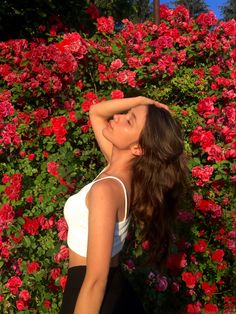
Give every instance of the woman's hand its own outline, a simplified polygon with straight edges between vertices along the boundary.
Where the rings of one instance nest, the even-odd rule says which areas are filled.
[[[169,111],[169,107],[166,105],[150,98],[149,98],[142,96],[137,96],[140,98],[139,102],[140,100],[140,105],[155,105],[156,107],[163,108]]]

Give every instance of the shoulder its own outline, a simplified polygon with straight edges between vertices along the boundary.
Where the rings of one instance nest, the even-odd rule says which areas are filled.
[[[94,183],[91,188],[89,192],[89,199],[97,200],[99,199],[105,201],[111,201],[114,203],[119,203],[115,201],[121,200],[120,199],[122,195],[123,191],[123,189],[121,184],[117,179],[111,178],[103,178],[102,180],[96,181]]]
[[[121,186],[121,184],[118,179],[114,178],[107,177],[103,177],[105,178],[101,178],[101,179],[94,182],[91,188],[91,192],[94,193],[105,192],[110,193],[114,193],[118,191],[116,190],[119,190]]]

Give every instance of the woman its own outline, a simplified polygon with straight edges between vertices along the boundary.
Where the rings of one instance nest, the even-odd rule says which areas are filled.
[[[146,97],[139,96],[124,99],[104,101],[91,107],[90,112],[90,118],[97,142],[107,161],[107,166],[96,178],[79,192],[68,199],[65,205],[64,212],[68,227],[69,265],[68,281],[65,288],[61,314],[107,314],[144,313],[142,305],[129,284],[124,278],[119,268],[119,254],[123,246],[131,217],[141,224],[143,237],[149,240],[152,246],[150,262],[157,261],[158,252],[162,251],[164,256],[167,251],[171,237],[171,226],[175,216],[177,199],[184,181],[186,165],[183,159],[183,141],[180,127],[170,114],[167,106]]]

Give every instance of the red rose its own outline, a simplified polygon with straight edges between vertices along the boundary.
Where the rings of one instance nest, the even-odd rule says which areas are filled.
[[[48,158],[49,154],[47,151],[43,151],[43,156],[46,158]]]
[[[97,7],[94,3],[90,3],[90,6],[86,9],[86,13],[90,15],[91,19],[96,20],[99,16],[99,14],[100,16],[99,11]]]
[[[68,227],[65,219],[63,218],[65,217],[63,217],[59,219],[56,224],[58,232],[58,238],[61,240],[66,240],[67,238]]]
[[[98,64],[98,70],[99,72],[103,72],[103,73],[107,71],[106,66],[105,64]]]
[[[209,146],[204,148],[205,150],[208,154],[207,160],[220,161],[225,160],[225,158],[222,148],[218,145],[209,145]]]
[[[55,218],[51,217],[48,219],[43,216],[39,216],[38,219],[40,225],[42,229],[42,230],[46,230],[52,228],[52,227],[54,224],[54,219]]]
[[[105,74],[101,73],[99,75],[99,81],[103,81],[107,80],[107,78]]]
[[[141,245],[143,250],[146,251],[148,251],[150,248],[150,243],[147,239],[146,241],[143,241]]]
[[[110,66],[111,71],[115,71],[119,69],[123,66],[123,62],[119,59],[117,59],[113,61],[112,62]]]
[[[3,184],[5,184],[11,180],[11,176],[7,174],[3,174],[2,181]]]
[[[214,77],[218,75],[221,71],[220,67],[218,65],[214,65],[209,68],[209,69],[211,73],[212,76]]]
[[[60,276],[61,270],[60,268],[53,268],[50,273],[50,277],[54,280],[55,280]]]
[[[78,119],[76,117],[76,112],[72,111],[68,112],[69,119],[73,122],[76,123],[78,122]]]
[[[170,255],[167,260],[167,268],[170,269],[178,269],[183,268],[187,265],[186,254],[187,253],[179,252],[178,253]]]
[[[19,298],[23,300],[23,301],[27,301],[30,297],[30,295],[28,291],[29,290],[22,290],[19,295]]]
[[[31,203],[33,202],[33,197],[34,196],[30,195],[26,197],[25,200],[26,202]]]
[[[119,99],[124,98],[124,93],[120,90],[116,90],[112,91],[111,95],[112,99]]]
[[[198,300],[196,303],[192,304],[188,304],[186,308],[186,314],[200,314],[202,310],[202,306],[200,302]]]
[[[32,262],[27,265],[27,270],[29,274],[31,274],[35,272],[40,268],[40,264],[37,262]]]
[[[66,140],[66,139],[65,135],[67,134],[67,130],[66,130],[65,126],[68,122],[67,118],[64,116],[58,116],[60,117],[56,117],[52,118],[51,122],[52,126],[52,129],[56,137],[56,140],[58,144],[63,144]]]
[[[47,171],[52,175],[56,177],[57,177],[59,173],[58,174],[57,168],[58,170],[59,166],[56,162],[48,162],[47,165]]]
[[[47,127],[43,127],[39,128],[39,135],[48,136],[50,136],[51,135],[53,131],[51,126],[45,126]]]
[[[125,70],[123,71],[122,71],[118,73],[116,78],[119,83],[124,84],[127,82],[128,78],[127,72]]]
[[[171,289],[172,293],[176,293],[179,292],[180,287],[178,283],[174,282],[171,284]]]
[[[155,46],[159,48],[158,49],[168,48],[172,48],[173,46],[173,38],[170,36],[160,36],[156,41]]]
[[[67,247],[65,245],[61,245],[60,250],[56,255],[55,253],[54,260],[58,263],[63,260],[67,259],[69,255],[69,251]]]
[[[85,112],[89,111],[90,108],[92,104],[92,102],[88,100],[85,100],[81,105],[82,111]]]
[[[212,304],[205,304],[204,309],[204,313],[207,314],[217,314],[219,310],[217,306],[218,305]]]
[[[51,306],[51,301],[49,300],[44,300],[43,303],[44,308],[49,309]]]
[[[11,293],[13,294],[17,294],[19,288],[22,284],[22,280],[18,276],[14,276],[10,278],[9,278],[6,284],[5,283],[5,287],[9,288]]]
[[[70,112],[75,109],[75,100],[73,99],[69,99],[71,100],[66,100],[64,103],[64,108]]]
[[[41,123],[43,121],[48,117],[48,110],[43,108],[38,108],[40,109],[37,109],[33,112],[34,118],[37,124]]]
[[[4,191],[7,196],[10,200],[18,200],[20,197],[21,188],[22,184],[22,175],[18,173],[15,174],[11,176],[9,181],[8,182],[9,185],[7,186],[6,187]]]
[[[195,244],[193,245],[194,251],[197,252],[205,252],[206,250],[207,245],[205,241],[206,240],[200,240]]]
[[[215,169],[211,166],[207,165],[205,166],[197,166],[192,168],[192,176],[194,177],[198,177],[199,179],[196,183],[197,186],[203,186],[204,184],[205,183],[209,181],[212,174],[214,170]]]
[[[222,211],[221,206],[216,204],[212,201],[210,200],[206,200],[202,199],[202,201],[201,199],[197,205],[197,209],[203,212],[211,212],[211,216],[214,218],[220,217],[222,215]]]
[[[212,253],[211,257],[212,261],[214,261],[220,263],[223,261],[224,251],[221,249],[215,249],[217,250],[213,253]]]
[[[128,59],[128,63],[130,68],[137,68],[141,66],[142,66],[142,62],[141,59],[134,57],[129,57]]]
[[[83,125],[82,124],[81,129],[83,133],[88,133],[89,129],[88,125]]]
[[[112,33],[114,29],[114,21],[113,17],[109,16],[107,17],[103,17],[97,18],[97,30],[101,32],[108,33]]]
[[[216,286],[213,284],[211,285],[207,282],[202,282],[201,285],[202,289],[206,295],[210,295],[214,294],[216,290]]]
[[[34,235],[38,234],[39,230],[38,232],[39,226],[39,222],[37,217],[31,219],[27,217],[23,217],[25,221],[25,222],[22,226],[25,231],[29,234]]]
[[[91,101],[97,101],[97,95],[90,91],[84,94],[84,96],[85,98]]]
[[[7,228],[8,224],[12,222],[14,220],[15,214],[15,213],[12,206],[8,204],[3,204],[0,209],[0,226],[2,226],[2,228]]]
[[[1,119],[6,117],[14,113],[14,108],[9,100],[6,100],[2,102],[0,100],[0,122],[1,120]]]
[[[23,300],[17,300],[16,302],[16,306],[19,311],[22,311],[27,308],[27,307],[24,302]]]
[[[202,26],[207,28],[207,27],[216,25],[218,21],[218,20],[215,15],[213,11],[210,11],[206,13],[202,13],[197,17],[196,22],[202,24]]]
[[[191,289],[194,288],[197,282],[196,276],[193,273],[189,272],[183,272],[182,275],[182,279],[186,284],[187,287]]]
[[[64,291],[66,284],[67,280],[67,276],[62,276],[59,281],[62,288]]]
[[[214,136],[211,131],[206,131],[200,126],[199,126],[195,128],[195,129],[192,133],[190,137],[191,141],[194,143],[200,143],[203,149],[204,149],[214,144]]]
[[[12,240],[16,243],[20,243],[24,235],[24,233],[21,229],[16,235],[16,233],[11,235]]]
[[[80,80],[76,82],[76,87],[77,87],[81,90],[83,88],[83,84],[82,80]]]

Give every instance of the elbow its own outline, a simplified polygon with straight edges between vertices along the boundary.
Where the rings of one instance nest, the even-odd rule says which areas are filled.
[[[99,291],[103,293],[105,290],[107,282],[107,278],[85,278],[83,285],[84,285],[85,289],[91,291],[95,291],[99,292]]]
[[[96,105],[94,104],[92,104],[89,109],[89,115],[90,119],[92,115],[93,116],[95,113],[96,115]]]

